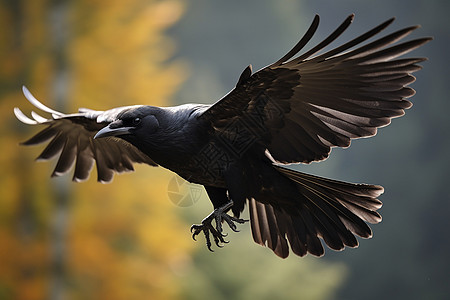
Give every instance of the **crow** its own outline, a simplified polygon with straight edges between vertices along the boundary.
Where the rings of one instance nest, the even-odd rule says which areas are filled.
[[[31,145],[49,142],[38,158],[46,160],[60,155],[52,175],[59,176],[74,168],[73,181],[87,180],[95,161],[99,182],[111,182],[114,172],[132,171],[134,162],[167,168],[190,182],[203,185],[215,209],[200,224],[192,225],[191,232],[194,239],[203,232],[208,250],[213,251],[211,239],[220,248],[226,242],[222,224],[227,224],[232,231],[237,231],[237,225],[249,221],[254,241],[269,248],[279,257],[286,258],[290,251],[301,257],[308,253],[320,257],[325,253],[321,240],[331,249],[336,250],[359,246],[356,237],[371,238],[372,232],[367,223],[375,224],[382,220],[377,210],[383,205],[377,198],[383,193],[383,187],[377,185],[348,183],[307,174],[287,168],[286,164],[303,163],[325,160],[333,147],[349,147],[352,139],[376,135],[378,128],[388,125],[392,118],[401,116],[413,105],[407,99],[416,92],[408,85],[415,81],[412,73],[422,68],[419,64],[427,58],[397,58],[432,40],[428,37],[396,43],[420,26],[405,28],[371,41],[367,41],[390,25],[394,18],[331,50],[323,50],[347,29],[355,17],[351,14],[339,27],[320,43],[303,53],[298,54],[312,38],[320,23],[317,14],[304,36],[289,52],[277,61],[252,74],[251,64],[242,73],[234,89],[213,105],[188,104],[171,107],[157,107],[140,105],[121,107],[103,111],[80,109],[77,113],[65,114],[49,108],[41,103],[23,86],[24,95],[35,107],[52,116],[45,118],[32,111],[30,119],[18,108],[13,109],[17,118],[25,124],[45,124],[47,127],[22,144]],[[247,203],[250,221],[239,218]]]

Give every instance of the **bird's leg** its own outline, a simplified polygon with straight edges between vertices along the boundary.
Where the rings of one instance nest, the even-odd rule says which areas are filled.
[[[241,219],[228,215],[227,212],[233,205],[233,201],[231,199],[229,202],[222,206],[216,209],[210,214],[202,220],[201,224],[195,224],[191,226],[191,232],[193,232],[192,238],[196,241],[196,236],[202,232],[204,233],[206,241],[207,248],[213,252],[210,238],[210,234],[212,235],[215,243],[218,247],[223,247],[220,243],[229,243],[224,240],[225,234],[223,234],[222,222],[225,221],[233,232],[238,232],[235,222],[241,224],[247,222],[248,220]],[[215,227],[211,224],[214,219],[216,224]]]

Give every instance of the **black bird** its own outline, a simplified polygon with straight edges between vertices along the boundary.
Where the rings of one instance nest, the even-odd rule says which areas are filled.
[[[203,231],[207,246],[211,250],[210,234],[218,247],[225,243],[222,225],[225,221],[233,231],[237,231],[236,223],[245,223],[239,216],[248,202],[251,228],[254,241],[271,249],[279,256],[285,258],[289,253],[289,246],[296,255],[303,256],[309,253],[318,256],[325,254],[320,238],[333,250],[359,246],[355,234],[366,239],[373,235],[368,223],[379,223],[382,217],[376,212],[383,204],[376,198],[384,192],[382,186],[348,183],[319,177],[295,171],[283,166],[292,163],[307,163],[324,160],[329,156],[332,147],[348,147],[352,139],[376,135],[377,128],[390,124],[392,118],[401,116],[412,104],[406,99],[416,92],[408,86],[416,79],[410,74],[422,68],[417,64],[426,58],[397,58],[428,42],[432,38],[421,38],[396,44],[419,26],[408,27],[361,45],[391,24],[394,19],[389,20],[343,45],[316,55],[343,33],[353,20],[352,14],[332,33],[320,43],[302,54],[298,54],[314,35],[319,23],[319,17],[315,16],[311,26],[301,40],[281,59],[253,74],[250,65],[243,71],[234,89],[213,105],[188,104],[173,107],[129,106],[103,111],[80,109],[78,113],[64,114],[53,110],[38,102],[24,86],[25,97],[39,109],[52,115],[51,119],[44,118],[33,112],[31,120],[16,107],[14,111],[19,120],[28,124],[47,124],[46,128],[22,144],[33,145],[50,141],[38,159],[59,158],[52,176],[58,176],[68,172],[75,164],[73,181],[81,181],[87,179],[95,161],[100,182],[111,182],[114,172],[133,171],[133,163],[145,163],[152,166],[161,165],[191,182],[203,185],[215,209],[198,225],[192,225],[193,239]],[[230,208],[234,216],[227,214]]]

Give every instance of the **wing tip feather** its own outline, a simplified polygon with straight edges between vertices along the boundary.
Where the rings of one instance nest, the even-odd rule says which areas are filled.
[[[35,125],[39,123],[35,120],[33,120],[26,116],[18,107],[14,107],[13,111],[17,119],[21,122],[28,125]]]

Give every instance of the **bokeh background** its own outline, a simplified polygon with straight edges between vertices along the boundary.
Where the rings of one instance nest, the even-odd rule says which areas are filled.
[[[449,86],[450,2],[446,0],[357,1],[353,0],[331,1],[258,0],[250,1],[162,0],[0,0],[0,230],[0,299],[448,299],[450,295],[450,181]],[[382,184],[385,188],[382,224],[373,226],[374,238],[360,241],[360,247],[339,252],[327,251],[324,258],[314,257],[279,259],[271,251],[253,243],[248,225],[241,226],[242,232],[229,234],[230,243],[211,254],[202,241],[191,241],[189,225],[200,221],[212,208],[204,194],[193,206],[179,207],[169,197],[174,175],[164,169],[136,166],[137,172],[116,176],[112,184],[97,184],[95,170],[86,183],[71,183],[71,175],[49,179],[54,162],[32,162],[44,147],[23,148],[17,145],[40,129],[20,124],[13,116],[13,107],[20,106],[26,113],[32,109],[20,92],[23,83],[46,105],[70,113],[80,107],[103,109],[130,104],[170,105],[192,102],[211,103],[220,98],[234,86],[242,70],[251,63],[256,70],[278,59],[298,41],[317,12],[322,20],[315,41],[327,35],[351,13],[357,14],[354,23],[337,43],[347,40],[393,16],[398,18],[387,32],[416,24],[423,25],[413,36],[434,36],[435,40],[414,52],[413,56],[429,57],[413,86],[418,92],[412,99],[414,105],[405,116],[380,130],[376,137],[355,141],[348,150],[334,149],[329,161],[295,168],[319,175],[347,181]],[[189,193],[189,185],[183,185],[178,193]]]

